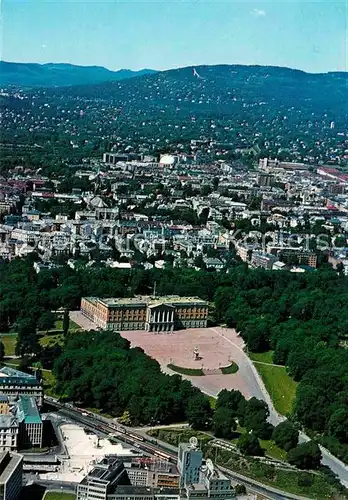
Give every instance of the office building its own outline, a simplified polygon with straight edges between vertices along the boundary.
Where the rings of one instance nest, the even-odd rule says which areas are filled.
[[[208,494],[209,499],[214,500],[223,499],[227,500],[235,498],[235,492],[231,485],[231,481],[227,478],[219,471],[216,470],[212,461],[209,459],[203,462],[200,472],[200,483],[204,485]]]
[[[178,489],[153,488],[141,486],[118,486],[115,492],[109,495],[107,500],[180,500],[180,490]]]
[[[88,318],[101,328],[120,331],[129,330],[164,331],[171,331],[183,328],[207,327],[208,309],[208,303],[196,297],[165,296],[161,297],[142,296],[133,298],[108,298],[104,299],[89,297],[82,298],[81,305],[81,312]]]
[[[177,463],[180,476],[180,486],[184,487],[191,484],[199,483],[200,471],[202,464],[203,458],[203,454],[201,450],[197,448],[197,444],[194,439],[191,438],[191,443],[180,443],[178,450],[178,459]]]
[[[176,466],[168,461],[148,458],[149,457],[142,457],[138,459],[133,459],[131,463],[124,463],[130,483],[134,486],[145,486],[155,488],[179,488],[180,475]]]
[[[12,368],[5,366],[0,369],[0,394],[8,396],[10,401],[15,401],[20,396],[31,396],[35,397],[38,406],[41,407],[43,403],[43,388],[42,384],[35,375],[28,374]]]
[[[1,407],[0,420],[0,451],[14,451],[20,448],[37,447],[42,448],[43,432],[43,424],[38,409],[35,397],[21,396],[15,401],[10,402],[8,396],[1,396],[0,407]]]
[[[129,462],[129,457],[122,459],[114,455],[106,456],[100,463],[96,464],[91,472],[82,480],[77,489],[77,500],[231,500],[235,498],[235,493],[228,478],[215,469],[211,460],[204,460],[196,438],[191,438],[189,443],[179,443],[177,467],[169,462],[153,460],[146,456]]]
[[[93,468],[88,474],[79,484],[77,488],[77,495],[76,500],[109,500],[109,494],[113,493],[118,485],[125,485],[130,484],[123,462],[119,460],[116,456],[111,455],[106,457]]]
[[[19,442],[22,447],[37,447],[42,448],[43,434],[43,423],[37,407],[35,397],[20,396],[17,405],[17,416],[19,423]]]
[[[186,498],[193,500],[195,499],[228,500],[235,498],[235,492],[231,485],[230,480],[217,471],[210,459],[204,461],[202,452],[198,447],[198,442],[196,438],[191,438],[189,443],[180,443],[178,453],[178,468],[180,475],[180,486],[184,489]]]
[[[253,251],[252,253],[251,264],[255,267],[261,267],[265,269],[271,269],[275,261],[276,263],[277,258],[273,255],[272,255],[262,252]]]
[[[280,252],[283,257],[292,257],[296,258],[299,264],[307,265],[312,268],[316,268],[317,264],[317,257],[316,253],[299,249],[294,248],[288,249],[289,248],[285,249],[284,250],[280,248]]]
[[[0,500],[18,500],[21,492],[22,486],[23,462],[23,457],[18,454],[6,451],[0,454]]]

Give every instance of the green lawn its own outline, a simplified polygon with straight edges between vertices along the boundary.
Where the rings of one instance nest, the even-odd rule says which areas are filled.
[[[277,446],[273,441],[269,440],[260,440],[261,447],[265,450],[265,454],[275,459],[280,460],[287,461],[287,452],[286,452]]]
[[[285,367],[281,367],[256,363],[255,366],[263,380],[264,383],[277,411],[283,415],[285,415],[292,412],[294,400],[295,400],[297,383],[286,373]]]
[[[58,343],[58,344],[63,345],[64,339],[64,337],[62,333],[57,333],[59,334],[54,333],[56,334],[51,334],[43,335],[40,339],[39,341],[41,346],[44,347]]]
[[[273,364],[272,358],[273,354],[274,351],[272,350],[261,353],[257,353],[249,352],[248,353],[249,358],[253,361],[263,362],[266,363]]]
[[[167,367],[173,371],[180,374],[190,376],[204,376],[203,370],[200,367],[199,369],[191,368],[180,367],[173,364],[168,364]]]
[[[15,355],[15,348],[17,340],[17,335],[15,334],[10,334],[6,335],[0,335],[0,341],[4,344],[5,350],[5,356],[10,356]]]
[[[53,397],[57,397],[57,396],[54,391],[55,391],[56,381],[55,377],[51,371],[49,370],[42,369],[43,385],[44,391],[46,395]]]
[[[81,327],[71,320],[69,322],[69,331],[81,330]],[[63,330],[63,320],[56,320],[55,323],[55,329],[59,330]]]
[[[225,367],[221,367],[221,372],[224,374],[232,374],[236,373],[239,369],[238,365],[234,362],[231,363],[231,364]]]
[[[49,491],[45,493],[44,500],[74,500],[76,499],[76,495],[71,493],[61,492],[53,492]]]
[[[209,402],[212,409],[215,409],[217,400],[218,399],[211,396],[208,396]]]
[[[283,450],[277,446],[276,446],[274,442],[270,440],[260,440],[261,447],[265,450],[265,454],[275,459],[280,460],[287,461],[287,453]],[[236,428],[235,437],[230,441],[234,444],[237,445],[240,435],[246,433],[246,429],[237,424],[237,430]]]

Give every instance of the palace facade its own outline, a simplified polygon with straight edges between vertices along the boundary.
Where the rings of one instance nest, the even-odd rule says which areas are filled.
[[[196,297],[162,296],[164,297],[140,296],[133,298],[109,298],[103,299],[92,297],[84,297],[81,301],[81,310],[82,314],[95,323],[100,328],[120,331],[131,330],[144,330],[152,332],[172,331],[184,328],[198,328],[207,326],[208,310],[208,303]]]

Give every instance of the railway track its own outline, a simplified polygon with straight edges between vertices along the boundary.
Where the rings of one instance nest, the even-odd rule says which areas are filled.
[[[177,457],[176,453],[169,450],[160,445],[156,442],[153,443],[146,439],[141,435],[133,431],[131,431],[126,427],[113,422],[106,418],[88,411],[66,403],[62,403],[52,398],[45,397],[45,401],[50,405],[57,409],[61,414],[65,415],[91,429],[92,430],[100,432],[112,439],[116,439],[144,452],[149,455],[159,457],[171,461],[176,461]]]

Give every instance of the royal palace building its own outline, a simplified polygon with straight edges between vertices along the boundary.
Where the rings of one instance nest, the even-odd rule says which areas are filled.
[[[198,328],[207,326],[208,310],[208,303],[196,297],[162,296],[164,297],[140,296],[133,298],[109,298],[103,299],[91,297],[82,298],[81,305],[81,310],[82,314],[95,323],[100,328],[120,331],[131,330],[144,330],[152,332],[172,331],[184,328]]]

